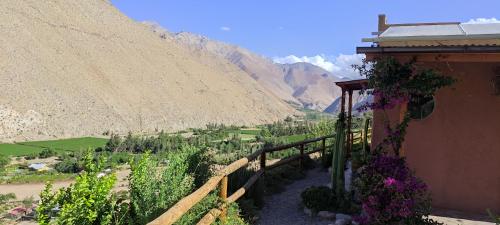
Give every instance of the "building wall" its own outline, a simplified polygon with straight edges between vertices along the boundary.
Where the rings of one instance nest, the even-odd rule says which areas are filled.
[[[435,108],[431,115],[421,120],[410,122],[406,139],[403,148],[410,167],[415,170],[417,175],[429,185],[435,207],[459,210],[467,212],[484,213],[487,208],[500,212],[500,96],[495,96],[492,80],[495,75],[494,69],[500,66],[500,63],[462,62],[423,62],[420,66],[438,69],[442,74],[455,77],[459,81],[452,86],[442,89],[435,95]],[[374,112],[374,131],[372,143],[377,144],[382,140],[384,135],[383,123],[384,117],[381,112]],[[396,121],[399,117],[399,109],[394,109],[389,112],[389,118]]]

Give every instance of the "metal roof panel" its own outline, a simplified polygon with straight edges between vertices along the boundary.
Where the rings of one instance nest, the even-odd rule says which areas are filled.
[[[478,24],[469,24],[465,23],[460,25],[462,26],[462,27],[466,33],[466,35],[483,35],[500,34],[500,23],[496,23]]]
[[[441,36],[460,35],[464,35],[464,31],[460,28],[459,24],[449,24],[445,25],[426,25],[404,26],[391,26],[379,36],[382,38],[405,37],[412,37],[419,36],[417,37],[428,36]]]

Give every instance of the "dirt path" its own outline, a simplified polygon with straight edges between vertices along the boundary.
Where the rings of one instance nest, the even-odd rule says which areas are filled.
[[[301,204],[300,194],[308,187],[313,186],[327,185],[329,181],[329,174],[325,171],[317,168],[307,172],[307,175],[305,179],[296,181],[287,187],[285,191],[281,193],[267,197],[265,201],[265,205],[261,211],[260,216],[259,225],[325,225],[334,224],[334,221],[321,220],[318,218],[312,218],[304,213]],[[486,218],[479,216],[464,219],[459,215],[450,211],[440,211],[437,213],[441,216],[431,216],[433,219],[446,225],[495,225],[494,223],[488,222],[483,222]]]
[[[322,221],[316,218],[312,218],[304,213],[301,204],[300,193],[308,187],[316,185],[316,186],[325,185],[329,182],[329,176],[327,172],[317,168],[308,171],[306,179],[299,180],[286,187],[285,191],[281,193],[267,197],[263,209],[261,210],[260,219],[258,224],[263,225],[325,225],[332,224],[334,221]]]

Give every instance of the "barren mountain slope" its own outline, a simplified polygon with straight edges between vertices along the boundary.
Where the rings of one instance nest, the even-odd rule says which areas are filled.
[[[292,95],[294,90],[284,82],[284,75],[280,69],[271,61],[246,49],[233,45],[209,39],[203,36],[187,32],[179,32],[181,33],[171,34],[173,38],[194,52],[201,54],[212,53],[227,60],[236,65],[244,71],[259,83],[280,98],[290,103],[300,103]]]
[[[193,57],[192,53],[171,39],[160,38],[143,25],[135,22],[123,15],[108,2],[101,0],[69,1],[59,0],[1,0],[0,5],[0,140],[18,140],[76,136],[100,134],[107,130],[123,133],[129,131],[152,131],[156,129],[172,130],[203,126],[209,122],[221,122],[231,124],[252,124],[269,122],[292,114],[296,111],[260,86],[238,68],[230,63],[201,55]]]
[[[317,66],[307,63],[296,63],[294,64],[280,64],[285,74],[285,81],[295,90],[293,96],[299,100],[302,104],[308,108],[322,111],[336,99],[341,95],[341,89],[334,83],[341,80],[331,73]]]
[[[148,24],[156,32],[160,33],[160,37],[171,38],[176,40],[198,54],[207,54],[211,53],[217,56],[225,58],[239,67],[263,86],[280,98],[290,103],[299,104],[299,106],[322,111],[336,98],[340,95],[340,90],[333,82],[340,80],[335,75],[321,68],[308,63],[300,63],[291,65],[285,64],[276,64],[266,58],[241,47],[209,39],[203,36],[187,32],[183,32],[174,34],[166,31],[157,25],[153,24]]]

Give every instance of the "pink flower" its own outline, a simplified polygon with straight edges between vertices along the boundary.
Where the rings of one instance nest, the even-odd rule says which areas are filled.
[[[387,187],[391,186],[395,184],[396,184],[397,181],[393,178],[389,177],[384,180],[384,185]]]

